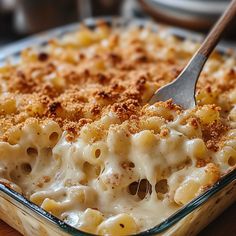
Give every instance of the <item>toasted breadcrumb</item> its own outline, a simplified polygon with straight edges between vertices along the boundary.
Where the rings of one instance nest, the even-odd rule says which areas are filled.
[[[0,125],[1,129],[0,140],[7,141],[9,132],[14,127],[22,127],[32,116],[40,122],[54,119],[62,128],[68,132],[68,140],[72,141],[77,137],[82,127],[86,124],[97,120],[110,111],[114,112],[122,122],[130,121],[129,129],[132,133],[138,131],[138,118],[150,114],[150,111],[145,110],[145,105],[155,90],[170,82],[179,75],[194,51],[182,49],[179,51],[171,46],[173,41],[178,49],[184,43],[180,40],[171,36],[165,39],[147,29],[130,29],[125,33],[114,31],[104,23],[98,25],[98,31],[90,31],[92,37],[86,41],[50,40],[46,49],[39,52],[33,49],[27,49],[22,52],[21,62],[17,65],[8,65],[0,70],[0,80],[5,93],[17,104],[15,109],[7,113],[4,109],[0,112]],[[198,85],[198,93],[205,91],[209,96],[210,101],[215,99],[212,108],[219,110],[219,94],[226,94],[235,88],[236,71],[232,68],[227,68],[222,75],[221,79],[214,77],[211,73],[203,72]],[[217,151],[229,126],[222,120],[206,125],[201,125],[204,140],[208,148]],[[182,112],[182,108],[170,101],[161,102],[157,105],[177,114]],[[225,57],[215,52],[211,60],[215,60],[221,64],[225,61]],[[195,129],[199,129],[199,122],[194,115],[188,121]],[[167,130],[162,130],[160,135],[164,137],[168,134]],[[175,119],[171,114],[166,118],[166,122]],[[144,31],[149,37],[144,38]],[[204,104],[200,98],[199,105]],[[222,112],[228,110],[223,108]],[[75,37],[72,33],[71,38]]]

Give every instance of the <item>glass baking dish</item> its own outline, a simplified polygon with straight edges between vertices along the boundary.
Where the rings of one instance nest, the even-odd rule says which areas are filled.
[[[221,213],[225,209],[236,200],[236,168],[232,169],[230,172],[224,176],[214,185],[202,194],[183,207],[164,221],[151,229],[137,234],[141,236],[154,235],[169,235],[182,236],[195,235]],[[11,189],[6,185],[0,183],[0,218],[8,224],[20,232],[25,235],[44,236],[55,235],[90,235],[74,228],[45,211],[25,198],[25,197]],[[79,24],[74,24],[58,28],[29,38],[0,49],[0,64],[4,63],[9,57],[13,63],[17,61],[21,50],[30,46],[41,46],[46,45],[48,40],[55,37],[60,37],[66,33],[74,31],[79,28]],[[142,27],[148,24],[150,28],[150,22],[141,20],[127,20],[112,18],[103,18],[102,20],[113,26],[125,27],[132,24]],[[169,33],[184,39],[186,38],[197,41],[201,40],[201,36],[190,32],[171,27],[167,29]],[[89,19],[84,22],[88,27],[94,28],[98,19]],[[230,46],[222,45],[217,49],[225,54]],[[158,30],[159,25],[151,24],[152,30]]]

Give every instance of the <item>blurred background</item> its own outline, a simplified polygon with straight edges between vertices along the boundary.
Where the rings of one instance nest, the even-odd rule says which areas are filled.
[[[199,31],[207,31],[226,7],[230,0],[143,0],[0,0],[0,46],[35,33],[55,27],[82,20],[88,17],[92,17],[110,15],[118,15],[129,18],[136,17],[141,17],[145,18],[149,17],[161,22],[186,28]],[[227,31],[227,36],[232,39],[236,38],[236,23]]]

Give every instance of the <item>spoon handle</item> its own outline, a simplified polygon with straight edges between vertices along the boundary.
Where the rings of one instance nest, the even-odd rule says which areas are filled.
[[[199,49],[197,53],[199,53],[203,55],[207,58],[211,53],[220,39],[221,36],[227,26],[231,23],[234,18],[236,14],[236,0],[232,0],[230,4],[223,14],[212,29],[208,35]]]

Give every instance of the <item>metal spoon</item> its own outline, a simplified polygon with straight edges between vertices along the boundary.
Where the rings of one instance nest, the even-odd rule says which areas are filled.
[[[236,0],[232,0],[231,4],[228,7],[212,29],[198,50],[194,55],[188,64],[178,77],[172,82],[159,89],[155,93],[149,101],[149,104],[152,104],[158,101],[165,101],[169,99],[173,99],[173,102],[181,106],[185,109],[192,108],[196,105],[195,94],[196,88],[196,84],[203,67],[211,53],[217,44],[224,30],[230,23],[234,18],[236,14]]]

